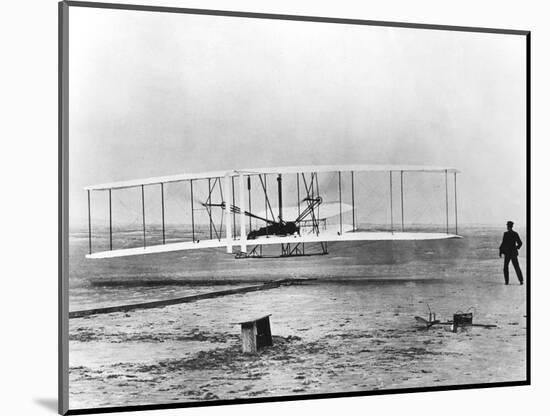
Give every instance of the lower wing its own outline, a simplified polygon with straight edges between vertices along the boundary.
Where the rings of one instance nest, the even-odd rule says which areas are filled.
[[[314,243],[329,242],[360,241],[408,241],[437,240],[457,238],[462,238],[458,235],[443,233],[413,232],[392,232],[370,231],[354,231],[350,225],[343,225],[341,230],[339,226],[328,227],[316,233],[310,230],[300,235],[280,236],[262,236],[246,241],[246,246],[252,246],[282,244]],[[192,241],[173,243],[144,247],[130,248],[98,252],[85,255],[89,259],[101,259],[180,251],[228,247],[227,239],[221,239]],[[241,239],[232,239],[230,245],[240,247]]]

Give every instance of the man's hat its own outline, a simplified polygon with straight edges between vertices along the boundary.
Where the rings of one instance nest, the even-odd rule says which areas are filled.
[[[513,227],[514,223],[513,221],[508,221],[506,225],[512,227]]]

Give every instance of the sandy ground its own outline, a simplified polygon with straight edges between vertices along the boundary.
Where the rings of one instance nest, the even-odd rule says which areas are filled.
[[[407,258],[390,264],[374,249],[369,261],[359,257],[357,253],[338,252],[322,258],[328,267],[318,269],[319,280],[258,292],[235,295],[154,309],[70,319],[70,405],[72,409],[94,407],[149,404],[351,391],[367,391],[400,388],[525,380],[526,374],[526,286],[519,286],[512,271],[512,285],[503,286],[501,274],[501,260],[494,256],[493,237],[491,232],[476,242],[478,249],[470,252],[471,243],[462,243],[462,258],[451,263],[445,247],[424,245],[422,254],[433,260]],[[120,272],[106,280],[109,284],[73,285],[71,309],[180,296],[247,285],[237,279],[240,273],[234,272],[235,284],[218,281],[218,285],[188,285],[186,272],[180,276],[169,274],[172,284],[152,285],[146,282],[122,285]],[[239,321],[270,314],[274,345],[252,355],[241,354]],[[474,311],[474,322],[498,325],[495,329],[471,328],[452,333],[448,326],[433,327],[428,330],[418,327],[414,315],[428,316],[428,304],[440,319],[450,319],[456,311]],[[345,262],[346,254],[357,260],[345,268],[349,278],[334,279],[334,269]],[[268,274],[275,270],[293,266],[276,261]],[[490,247],[492,259],[481,255],[484,246]],[[364,279],[356,276],[368,271],[371,275]]]

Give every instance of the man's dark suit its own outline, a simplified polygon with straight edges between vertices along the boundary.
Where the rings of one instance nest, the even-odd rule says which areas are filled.
[[[502,242],[500,246],[500,255],[504,254],[505,257],[504,262],[504,266],[503,270],[504,274],[505,284],[509,284],[509,266],[510,260],[513,265],[518,279],[521,284],[523,281],[523,276],[519,264],[517,257],[518,257],[518,250],[522,247],[522,242],[519,236],[514,230],[509,230],[503,234],[503,238]]]

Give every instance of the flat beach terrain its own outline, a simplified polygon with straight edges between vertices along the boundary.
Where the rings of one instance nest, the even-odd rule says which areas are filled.
[[[84,260],[88,245],[86,233],[70,233],[70,311],[167,299],[253,285],[268,281],[289,278],[304,280],[272,289],[226,296],[157,308],[94,315],[70,320],[70,408],[177,403],[224,399],[266,397],[526,380],[526,286],[519,286],[511,266],[511,285],[504,286],[498,250],[503,229],[488,227],[471,227],[459,230],[464,239],[423,242],[374,242],[329,244],[329,255],[279,259],[237,259],[216,249],[103,260]],[[241,353],[239,321],[259,317],[270,313],[274,345],[250,356]],[[448,320],[458,311],[474,313],[474,323],[495,324],[496,328],[473,327],[452,332],[449,326],[419,327],[413,316],[428,317],[428,305],[440,320]],[[130,242],[133,235],[122,235],[113,242],[120,246]],[[520,257],[520,263],[526,275],[525,257]]]

